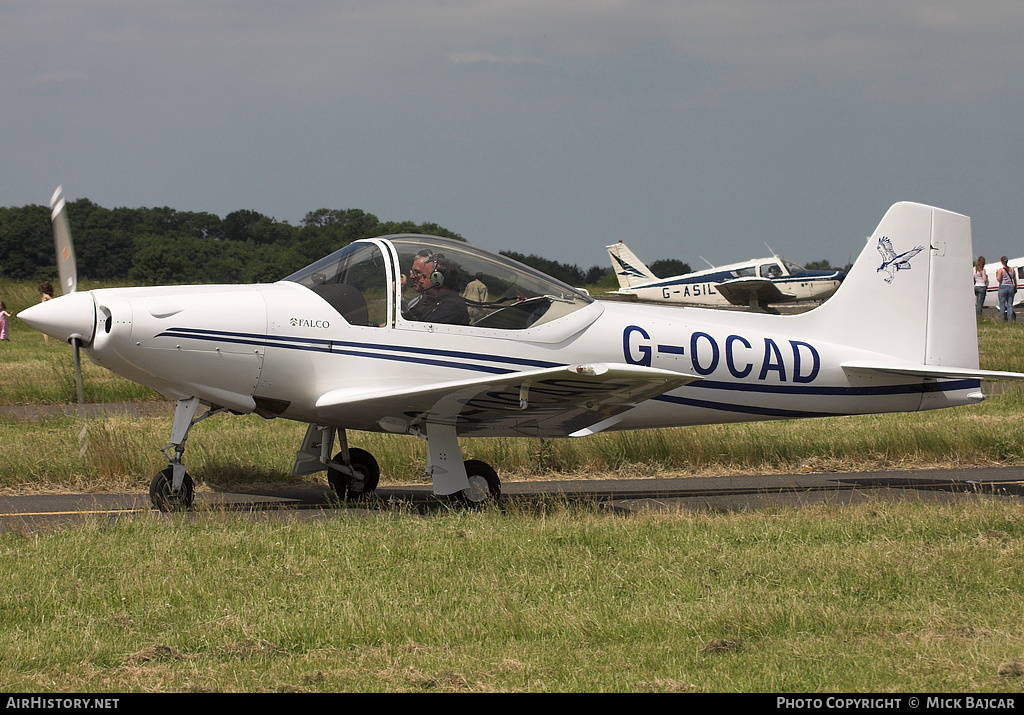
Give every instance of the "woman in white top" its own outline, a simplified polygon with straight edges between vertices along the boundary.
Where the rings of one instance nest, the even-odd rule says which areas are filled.
[[[985,257],[979,256],[974,267],[974,287],[976,299],[976,312],[977,316],[981,316],[984,303],[988,287],[988,277],[985,268]]]

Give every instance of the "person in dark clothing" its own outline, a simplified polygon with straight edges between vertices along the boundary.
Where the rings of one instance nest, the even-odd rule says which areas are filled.
[[[465,301],[453,288],[458,270],[454,263],[440,254],[427,253],[426,255],[417,255],[410,270],[409,279],[412,286],[420,295],[403,308],[403,317],[409,320],[425,322],[466,325],[470,322],[468,311]]]

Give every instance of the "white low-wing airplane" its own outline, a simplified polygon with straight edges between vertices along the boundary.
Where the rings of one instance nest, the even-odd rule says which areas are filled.
[[[633,296],[641,300],[698,306],[743,306],[755,310],[770,310],[769,305],[794,301],[823,301],[835,293],[845,275],[839,270],[809,270],[776,256],[750,260],[660,279],[621,241],[606,247],[621,288],[615,294]]]
[[[154,477],[149,494],[158,509],[185,508],[193,501],[193,484],[182,461],[188,430],[199,420],[219,412],[250,413],[309,424],[294,465],[295,474],[327,470],[329,482],[342,497],[355,498],[375,490],[381,473],[372,455],[347,445],[347,429],[417,435],[427,440],[427,468],[436,495],[454,495],[473,502],[499,496],[500,484],[494,469],[482,462],[462,459],[458,436],[578,437],[605,431],[728,422],[922,410],[981,402],[982,379],[1024,379],[1024,374],[980,370],[972,304],[970,219],[920,204],[897,203],[887,213],[834,298],[812,311],[790,316],[599,301],[509,259],[457,241],[420,235],[394,235],[357,241],[274,284],[96,289],[77,293],[63,199],[54,196],[54,223],[65,295],[23,310],[18,317],[40,331],[83,348],[92,361],[176,400],[166,468]],[[464,305],[456,323],[426,320],[404,287],[407,275],[434,304],[461,305],[457,289],[478,272],[489,290],[489,302]],[[890,280],[877,248],[884,242],[898,254],[924,245]]]

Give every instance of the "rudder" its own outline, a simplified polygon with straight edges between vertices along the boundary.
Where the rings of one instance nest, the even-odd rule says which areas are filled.
[[[644,263],[640,261],[626,245],[621,241],[606,247],[612,262],[613,270],[618,280],[621,290],[646,283],[657,278]]]

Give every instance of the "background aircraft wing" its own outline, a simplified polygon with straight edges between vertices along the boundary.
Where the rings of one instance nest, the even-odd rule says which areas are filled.
[[[774,282],[766,278],[744,277],[724,282],[716,285],[715,289],[732,304],[742,306],[748,306],[753,308],[762,307],[775,303],[781,303],[795,300],[796,296],[791,294],[783,293]]]
[[[646,400],[700,378],[693,375],[634,365],[598,363],[582,365],[571,365],[398,390],[355,393],[350,389],[327,392],[316,401],[317,411],[329,419],[334,415],[340,424],[353,414],[363,415],[387,431],[403,432],[429,422],[457,425],[458,434],[470,436],[522,436],[563,437],[591,428],[587,433],[599,431],[598,423],[602,423]]]

